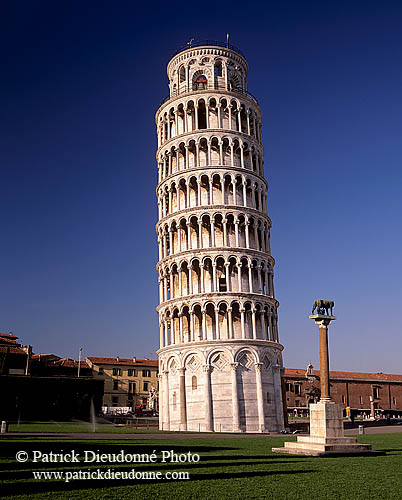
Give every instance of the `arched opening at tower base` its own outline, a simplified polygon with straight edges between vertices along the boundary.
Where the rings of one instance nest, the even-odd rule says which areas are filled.
[[[231,345],[218,347],[211,347],[207,353],[201,346],[186,349],[180,353],[166,353],[161,359],[161,386],[164,396],[160,406],[160,429],[174,431],[219,432],[249,432],[253,433],[282,430],[283,408],[278,407],[276,395],[281,391],[281,381],[278,360],[280,350],[256,346]]]

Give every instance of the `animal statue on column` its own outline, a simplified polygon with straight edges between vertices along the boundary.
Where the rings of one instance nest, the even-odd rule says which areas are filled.
[[[313,305],[312,314],[314,314],[314,312],[317,308],[317,314],[324,314],[328,315],[328,311],[330,311],[330,315],[332,316],[332,310],[334,306],[334,301],[318,299],[319,300],[315,300]]]

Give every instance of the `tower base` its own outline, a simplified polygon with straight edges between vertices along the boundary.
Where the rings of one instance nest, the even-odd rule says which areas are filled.
[[[300,454],[314,456],[320,456],[338,454],[357,454],[372,453],[372,448],[370,444],[359,444],[355,438],[344,437],[343,418],[342,406],[335,403],[329,400],[322,400],[318,403],[310,405],[310,436],[298,436],[297,442],[285,442],[283,448],[272,448],[273,452],[292,454]]]

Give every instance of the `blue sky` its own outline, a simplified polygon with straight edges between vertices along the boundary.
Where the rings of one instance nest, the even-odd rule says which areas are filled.
[[[245,53],[249,64],[248,90],[257,97],[262,108],[266,174],[269,182],[268,210],[272,221],[272,253],[276,260],[275,286],[279,307],[279,331],[286,367],[304,367],[310,360],[318,367],[318,331],[308,318],[314,298],[333,298],[338,319],[330,329],[331,369],[402,373],[401,304],[402,186],[402,68],[400,63],[402,3],[398,2],[232,2],[224,4],[108,2],[25,2],[5,2],[0,33],[2,52],[0,143],[1,195],[0,332],[13,332],[37,351],[76,357],[81,345],[85,355],[155,356],[159,335],[155,308],[158,302],[155,186],[157,182],[155,112],[167,92],[166,65],[173,51],[191,38],[225,40],[226,36]]]

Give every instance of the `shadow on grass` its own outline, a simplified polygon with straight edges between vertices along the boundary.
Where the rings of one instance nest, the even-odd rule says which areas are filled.
[[[70,472],[82,470],[91,471],[113,469],[117,471],[124,471],[128,472],[135,467],[137,471],[141,472],[142,470],[158,472],[173,471],[177,469],[181,471],[188,470],[196,470],[212,468],[218,469],[223,467],[227,468],[231,467],[248,466],[262,466],[284,464],[295,463],[288,459],[286,459],[272,461],[267,457],[263,457],[265,460],[255,461],[246,461],[243,456],[237,457],[226,457],[225,465],[219,462],[214,462],[213,459],[196,463],[181,463],[177,464],[165,463],[127,464],[93,464],[89,465],[82,462],[79,464],[73,464],[67,468],[65,464],[61,467],[57,468],[58,463],[53,465],[44,463],[16,464],[17,466],[3,468],[5,472],[0,472],[0,481],[11,480],[17,481],[33,478],[32,471],[37,471],[46,470],[50,471]],[[306,462],[306,460],[300,459],[297,463]],[[18,470],[18,465],[22,467]]]
[[[13,483],[3,484],[0,493],[0,497],[6,498],[15,495],[23,495],[53,492],[54,493],[81,490],[81,491],[102,488],[109,488],[125,486],[156,484],[160,485],[165,484],[185,483],[188,481],[178,480],[104,480],[94,480],[76,480],[68,483],[42,480],[35,482]],[[190,477],[189,481],[229,480],[282,475],[310,474],[316,472],[315,470],[283,470],[281,471],[261,471],[239,472],[233,472],[210,474],[195,474]]]

